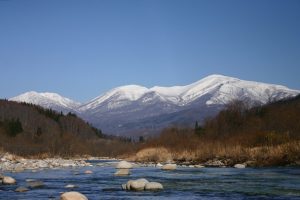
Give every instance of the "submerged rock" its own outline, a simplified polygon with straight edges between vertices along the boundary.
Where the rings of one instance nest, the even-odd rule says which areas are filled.
[[[60,197],[60,200],[88,200],[88,198],[82,194],[78,192],[65,192],[67,193],[63,193]]]
[[[94,173],[90,170],[87,170],[83,173],[88,174],[92,174]]]
[[[71,184],[69,184],[64,187],[66,188],[76,188],[78,186]]]
[[[15,191],[16,192],[25,192],[29,191],[29,189],[25,187],[21,186],[22,187],[18,187]]]
[[[16,180],[13,178],[8,176],[4,176],[2,180],[2,183],[7,185],[11,185],[16,184]]]
[[[132,164],[126,161],[121,161],[117,164],[116,168],[119,169],[131,169],[133,167]]]
[[[40,188],[44,186],[44,183],[41,181],[30,181],[26,184],[31,188]]]
[[[177,166],[176,164],[167,164],[161,167],[163,168],[161,169],[166,170],[174,170],[178,167]]]
[[[240,168],[238,169],[246,168],[246,165],[244,164],[236,164],[235,163],[234,168]]]
[[[163,188],[162,184],[157,182],[150,182],[145,185],[145,190],[162,190]]]
[[[127,190],[127,184],[122,184],[121,186],[123,190]]]
[[[125,176],[130,174],[130,173],[129,169],[120,169],[113,175],[118,176]]]

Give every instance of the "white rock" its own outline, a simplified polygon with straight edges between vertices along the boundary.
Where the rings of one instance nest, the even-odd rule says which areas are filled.
[[[132,168],[132,164],[126,161],[121,161],[117,164],[116,168],[119,169],[131,169]]]
[[[118,176],[125,176],[130,174],[130,173],[129,169],[120,169],[113,175]]]
[[[130,190],[134,190],[138,191],[143,190],[145,189],[145,185],[149,182],[145,179],[138,179],[133,181],[132,181],[130,185]]]
[[[12,185],[12,184],[16,184],[16,180],[13,178],[8,176],[4,176],[2,180],[3,182],[3,184]]]
[[[163,189],[163,187],[161,183],[155,182],[150,182],[145,185],[145,190],[159,190]]]
[[[175,170],[177,166],[176,164],[167,164],[161,167],[163,168],[161,169],[166,170]]]
[[[234,168],[240,168],[238,169],[246,168],[246,165],[242,164],[236,164],[235,163]]]
[[[129,190],[131,189],[130,186],[133,180],[129,180],[126,184],[126,189]]]
[[[196,165],[193,167],[198,168],[204,168],[206,166],[200,165]]]
[[[157,163],[156,166],[157,167],[159,168],[163,166],[161,163]]]
[[[60,197],[60,200],[88,200],[88,198],[82,194],[78,192],[65,192],[67,193],[63,193]]]

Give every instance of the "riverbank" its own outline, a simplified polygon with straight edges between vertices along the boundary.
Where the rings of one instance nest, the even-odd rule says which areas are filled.
[[[218,141],[202,141],[198,139],[196,146],[193,143],[185,144],[185,138],[179,138],[175,143],[180,144],[179,139],[181,139],[183,145],[178,145],[177,148],[167,144],[155,145],[156,147],[145,147],[140,150],[135,154],[126,157],[126,159],[135,162],[147,162],[154,163],[171,161],[178,164],[187,165],[201,165],[209,167],[232,167],[237,164],[243,164],[249,167],[263,167],[286,166],[300,166],[300,142],[296,141],[278,145],[270,145],[254,147],[250,147],[229,143]],[[187,140],[191,141],[193,140],[189,139]],[[196,137],[194,141],[196,141]]]
[[[92,166],[91,163],[86,162],[87,158],[73,158],[67,159],[56,157],[58,158],[25,158],[15,155],[8,153],[3,153],[1,154],[0,155],[0,171],[23,172],[21,171],[28,170],[49,169],[61,168],[74,167],[83,167]],[[97,158],[91,158],[92,159],[90,160],[95,159]]]

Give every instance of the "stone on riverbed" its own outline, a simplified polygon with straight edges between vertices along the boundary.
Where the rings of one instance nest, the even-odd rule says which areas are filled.
[[[88,198],[82,194],[78,192],[65,192],[67,193],[63,193],[60,197],[60,200],[88,200]]]
[[[163,188],[162,184],[157,182],[150,182],[145,185],[145,190],[162,190]]]
[[[129,180],[126,184],[122,184],[122,189],[125,190],[141,191],[144,190],[159,190],[163,189],[163,187],[161,183],[155,182],[150,182],[147,180],[143,178],[135,180]]]
[[[76,188],[78,186],[71,184],[69,184],[64,187],[66,188]]]
[[[175,170],[177,166],[176,164],[167,164],[161,167],[163,168],[161,169],[166,170]]]
[[[238,169],[246,168],[246,165],[242,164],[236,164],[235,163],[234,168],[240,168]]]
[[[157,162],[156,167],[161,168],[163,165],[160,163],[158,163]]]
[[[18,187],[15,191],[16,192],[25,192],[29,191],[29,189],[25,187],[21,186],[22,187]]]
[[[13,178],[8,176],[4,176],[2,180],[3,184],[10,185],[16,184],[16,180]]]
[[[120,169],[113,175],[118,176],[125,176],[130,174],[130,173],[129,169]]]
[[[28,184],[27,185],[31,188],[40,188],[44,186],[44,183],[41,181],[31,181],[26,183]]]
[[[143,178],[141,179],[139,179],[131,181],[129,185],[130,190],[135,190],[137,191],[144,190],[145,186],[149,181]]]
[[[119,169],[131,169],[132,168],[132,164],[126,161],[121,161],[117,164],[116,168]]]
[[[226,165],[220,160],[215,160],[217,159],[213,160],[210,160],[205,163],[205,166],[210,167],[223,167]]]

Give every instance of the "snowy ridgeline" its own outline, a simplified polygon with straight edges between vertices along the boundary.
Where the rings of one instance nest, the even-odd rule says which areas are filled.
[[[295,96],[300,93],[300,91],[290,89],[284,86],[242,80],[235,78],[219,75],[211,75],[194,83],[184,86],[162,87],[157,86],[150,88],[134,85],[123,86],[115,88],[99,96],[86,103],[82,104],[54,93],[46,93],[28,92],[12,98],[10,100],[14,101],[31,103],[39,105],[46,108],[51,108],[58,111],[69,112],[73,112],[78,114],[86,120],[101,128],[104,126],[112,126],[113,123],[117,128],[124,127],[125,123],[131,123],[137,119],[141,120],[146,118],[165,115],[164,119],[170,123],[170,118],[175,118],[166,115],[189,109],[198,108],[202,108],[201,112],[206,113],[203,107],[212,107],[221,106],[235,99],[244,100],[261,104],[264,104],[271,100],[272,101]],[[191,121],[195,120],[192,116],[190,120]],[[147,127],[153,127],[148,123]]]

